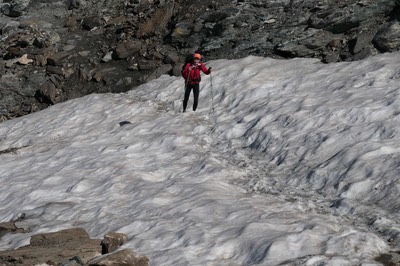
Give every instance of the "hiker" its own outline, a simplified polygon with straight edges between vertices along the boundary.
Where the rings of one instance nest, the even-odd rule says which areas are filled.
[[[193,111],[197,110],[199,94],[201,77],[201,71],[208,75],[211,73],[211,67],[207,69],[205,65],[200,61],[202,57],[198,52],[193,55],[193,62],[186,63],[186,64],[182,72],[182,74],[185,79],[185,92],[183,104],[183,111],[185,113],[191,90],[193,90],[194,100],[193,107]]]

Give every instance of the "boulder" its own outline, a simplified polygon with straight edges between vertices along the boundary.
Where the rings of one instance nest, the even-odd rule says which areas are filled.
[[[68,57],[69,55],[70,57],[70,53],[66,51],[62,51],[54,54],[47,58],[47,64],[50,65],[54,66],[58,66],[62,65],[62,61]]]
[[[102,247],[102,254],[107,254],[115,251],[127,241],[128,237],[127,235],[120,233],[114,232],[110,232],[105,235],[101,243]]]
[[[169,73],[172,71],[172,65],[168,64],[164,65],[163,65],[158,68],[147,76],[145,76],[145,82],[152,81],[150,80],[156,79],[162,75]]]
[[[36,37],[33,43],[33,45],[34,45],[40,48],[50,47],[54,45],[60,41],[62,39],[61,38],[57,32],[52,30],[45,30],[38,35],[35,35]]]
[[[149,259],[131,250],[126,249],[118,251],[116,250],[126,242],[128,236],[124,234],[116,232],[110,232],[105,235],[102,241],[95,239],[91,239],[85,229],[81,228],[73,228],[51,233],[42,233],[31,236],[30,244],[15,250],[5,251],[0,251],[0,265],[62,265],[66,266],[81,265],[106,266],[110,265],[145,266],[149,265]],[[22,229],[16,227],[14,223],[0,223],[0,237],[7,233],[22,233],[27,232]],[[105,257],[101,254],[107,254],[111,253]]]
[[[373,42],[379,51],[384,52],[390,52],[399,50],[400,46],[400,23],[396,21],[397,22],[389,23],[391,24],[386,24],[376,35],[373,40]]]
[[[139,27],[138,34],[139,38],[157,36],[164,36],[168,29],[167,28],[168,24],[173,16],[174,12],[175,1],[169,1],[162,7],[157,9],[154,15],[148,20]]]
[[[127,41],[125,41],[118,43],[113,54],[114,58],[118,60],[121,59],[125,59],[131,56],[132,56],[139,51],[142,47],[142,43],[141,41],[129,40]]]
[[[96,29],[94,28],[99,28],[103,26],[103,22],[100,17],[95,16],[91,16],[93,17],[87,17],[83,19],[82,24],[82,28],[89,31]]]
[[[140,255],[136,253],[133,251],[126,249],[125,249],[94,259],[88,262],[89,266],[144,266],[148,266],[149,264],[149,260],[146,256]]]
[[[352,47],[352,52],[355,54],[357,54],[361,52],[364,48],[368,46],[372,46],[372,41],[374,37],[374,33],[366,32],[359,32],[361,33],[357,34],[354,45],[354,47]]]
[[[47,81],[41,85],[39,90],[37,92],[36,97],[40,99],[38,100],[49,104],[55,104],[56,92],[56,88],[54,84],[50,81]]]
[[[100,240],[90,238],[86,231],[82,228],[75,228],[73,229],[68,229],[57,232],[51,233],[33,235],[30,241],[30,245],[18,248],[19,249],[8,251],[0,251],[0,264],[13,265],[12,263],[27,265],[43,264],[49,261],[52,261],[56,263],[61,263],[77,256],[85,263],[97,256],[101,255],[101,251]]]

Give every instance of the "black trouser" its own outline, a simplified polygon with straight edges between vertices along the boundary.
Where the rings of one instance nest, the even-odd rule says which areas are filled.
[[[198,105],[199,91],[199,83],[195,84],[189,84],[186,86],[184,98],[183,105],[183,110],[185,113],[191,90],[193,89],[194,99],[193,107],[193,111],[195,111],[196,110]]]

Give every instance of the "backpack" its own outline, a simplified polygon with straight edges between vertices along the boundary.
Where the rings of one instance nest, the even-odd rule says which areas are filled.
[[[193,54],[188,54],[185,59],[185,61],[183,65],[182,66],[181,70],[181,74],[183,77],[183,72],[187,64],[190,63],[190,64],[194,63],[194,61]]]

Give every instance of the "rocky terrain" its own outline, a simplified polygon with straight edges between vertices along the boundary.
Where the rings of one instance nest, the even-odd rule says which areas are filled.
[[[309,57],[319,58],[326,63],[357,60],[379,53],[395,51],[400,48],[399,0],[337,0],[206,0],[200,1],[162,0],[4,0],[0,2],[0,49],[2,56],[0,60],[0,122],[46,108],[50,105],[92,93],[123,92],[131,89],[142,83],[164,74],[179,75],[182,64],[188,54],[199,50],[206,60],[222,58],[237,58],[254,55],[278,58]]]
[[[17,265],[49,265],[72,266],[82,265],[97,266],[123,265],[138,266],[149,266],[149,259],[131,250],[122,248],[117,251],[126,241],[128,236],[115,232],[110,232],[104,235],[103,240],[97,239],[91,239],[86,231],[82,228],[73,228],[50,233],[33,235],[30,239],[30,244],[11,251],[0,251],[0,266]],[[24,233],[24,229],[19,229],[12,223],[0,223],[0,235],[8,232],[19,233]]]

